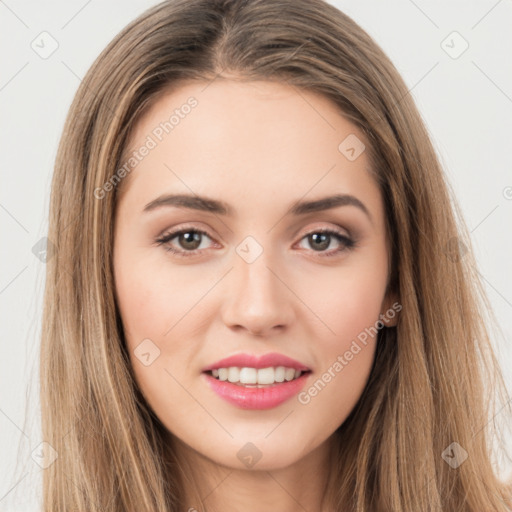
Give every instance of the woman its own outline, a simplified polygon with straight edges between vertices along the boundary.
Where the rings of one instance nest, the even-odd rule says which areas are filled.
[[[490,447],[493,412],[486,385],[506,394],[481,310],[488,305],[475,270],[469,239],[418,111],[396,69],[371,38],[347,16],[322,1],[173,0],[156,5],[124,29],[101,54],[83,80],[69,113],[57,158],[52,188],[49,239],[59,242],[56,255],[48,262],[41,363],[42,435],[59,456],[44,472],[44,510],[127,511],[229,510],[408,511],[510,511],[512,492],[494,473]]]

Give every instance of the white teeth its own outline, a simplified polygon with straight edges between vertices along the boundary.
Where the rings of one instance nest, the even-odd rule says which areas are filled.
[[[275,382],[281,383],[282,382],[285,380],[285,367],[281,366],[280,366],[276,368],[274,374],[275,372],[274,378]]]
[[[295,370],[292,368],[287,368],[285,371],[285,380],[290,381],[294,379],[295,374]]]
[[[259,371],[254,368],[250,368],[244,367],[240,369],[239,378],[239,382],[245,384],[256,384],[258,381],[258,372]]]
[[[260,384],[273,384],[274,382],[274,368],[270,367],[268,368],[258,369],[257,372],[257,383]]]
[[[290,381],[301,376],[302,371],[292,368],[288,368],[281,366],[276,367],[270,367],[259,369],[248,367],[238,367],[220,368],[212,370],[212,376],[217,378],[222,381],[228,381],[232,383],[247,385],[270,385],[276,383],[281,383],[285,381]]]
[[[228,369],[228,378],[227,380],[232,383],[239,382],[240,374],[240,368],[236,367],[231,367],[229,368]]]

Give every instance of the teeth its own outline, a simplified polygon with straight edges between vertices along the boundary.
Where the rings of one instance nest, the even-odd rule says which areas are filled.
[[[290,381],[294,379],[295,374],[295,370],[292,368],[287,368],[285,371],[285,379],[286,381]]]
[[[258,376],[258,372],[259,371],[254,368],[249,368],[245,367],[240,369],[238,381],[244,384],[255,384],[259,383],[261,384],[264,382],[258,382],[259,377]]]
[[[232,367],[228,368],[228,375],[227,380],[232,383],[234,383],[239,382],[240,374],[240,368],[236,367]]]
[[[276,367],[270,367],[258,369],[247,367],[237,367],[221,368],[212,370],[212,376],[222,381],[246,385],[270,385],[276,383],[280,383],[293,380],[299,377],[303,372],[292,368],[288,368],[281,366]]]
[[[275,368],[274,373],[274,381],[280,383],[284,381],[285,379],[285,368],[282,366],[278,366],[280,367]]]
[[[255,376],[258,384],[273,384],[275,379],[275,372],[274,368],[270,367],[269,368],[265,368],[257,370],[253,369]],[[245,368],[248,370],[250,368]]]

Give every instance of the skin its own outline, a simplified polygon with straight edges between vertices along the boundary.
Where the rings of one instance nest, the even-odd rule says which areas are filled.
[[[211,83],[189,82],[160,98],[138,123],[130,141],[130,150],[140,148],[155,128],[193,95],[199,103],[131,172],[116,208],[114,262],[116,293],[135,378],[149,404],[167,428],[180,458],[188,460],[207,510],[265,510],[296,511],[299,504],[307,510],[328,510],[322,500],[327,483],[329,455],[333,434],[354,408],[367,382],[375,353],[375,337],[307,404],[298,403],[297,396],[270,410],[243,410],[223,400],[206,385],[201,369],[217,360],[241,352],[257,355],[275,351],[296,359],[311,368],[306,390],[346,351],[359,334],[385,314],[397,298],[385,295],[388,276],[388,245],[382,196],[369,172],[366,151],[351,162],[337,148],[350,133],[365,141],[364,137],[325,97],[275,82],[240,82],[218,79]],[[166,205],[144,214],[144,206],[165,192],[203,195],[228,203],[235,213],[232,217]],[[318,199],[338,192],[355,195],[369,210],[371,218],[355,206],[343,206],[304,215],[284,215],[295,201]],[[205,230],[196,256],[177,257],[155,242],[160,235],[185,227]],[[330,228],[358,241],[356,247],[347,250],[333,235],[320,250],[307,235],[319,228]],[[264,251],[250,264],[235,251],[249,234]],[[133,350],[146,338],[161,352],[149,366],[143,365]],[[262,456],[250,469],[236,455],[250,441]],[[177,236],[167,245],[190,252],[192,244]],[[191,488],[186,484],[187,507],[199,506],[192,499]],[[384,318],[386,325],[395,325],[396,319]]]

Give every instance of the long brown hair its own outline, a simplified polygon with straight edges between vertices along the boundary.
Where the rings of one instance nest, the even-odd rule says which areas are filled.
[[[114,215],[121,185],[104,188],[123,164],[123,154],[137,120],[159,96],[184,80],[273,80],[325,95],[366,135],[372,172],[384,198],[387,228],[392,247],[390,285],[403,305],[397,327],[380,330],[371,378],[355,409],[334,434],[338,441],[326,503],[327,509],[363,512],[510,511],[512,491],[494,472],[492,445],[497,411],[502,418],[508,409],[497,410],[496,401],[507,402],[507,391],[492,348],[489,325],[497,324],[480,281],[467,230],[420,115],[399,73],[377,44],[353,20],[323,0],[169,0],[150,9],[120,32],[99,56],[82,81],[69,111],[58,151],[52,185],[48,238],[56,247],[56,255],[47,262],[40,370],[43,439],[57,451],[59,458],[43,472],[44,512],[115,512],[138,511],[169,512],[189,509],[182,501],[182,483],[188,476],[182,461],[176,460],[165,429],[139,392],[129,362],[115,296],[112,261]],[[456,467],[448,461],[466,453],[468,458]]]

